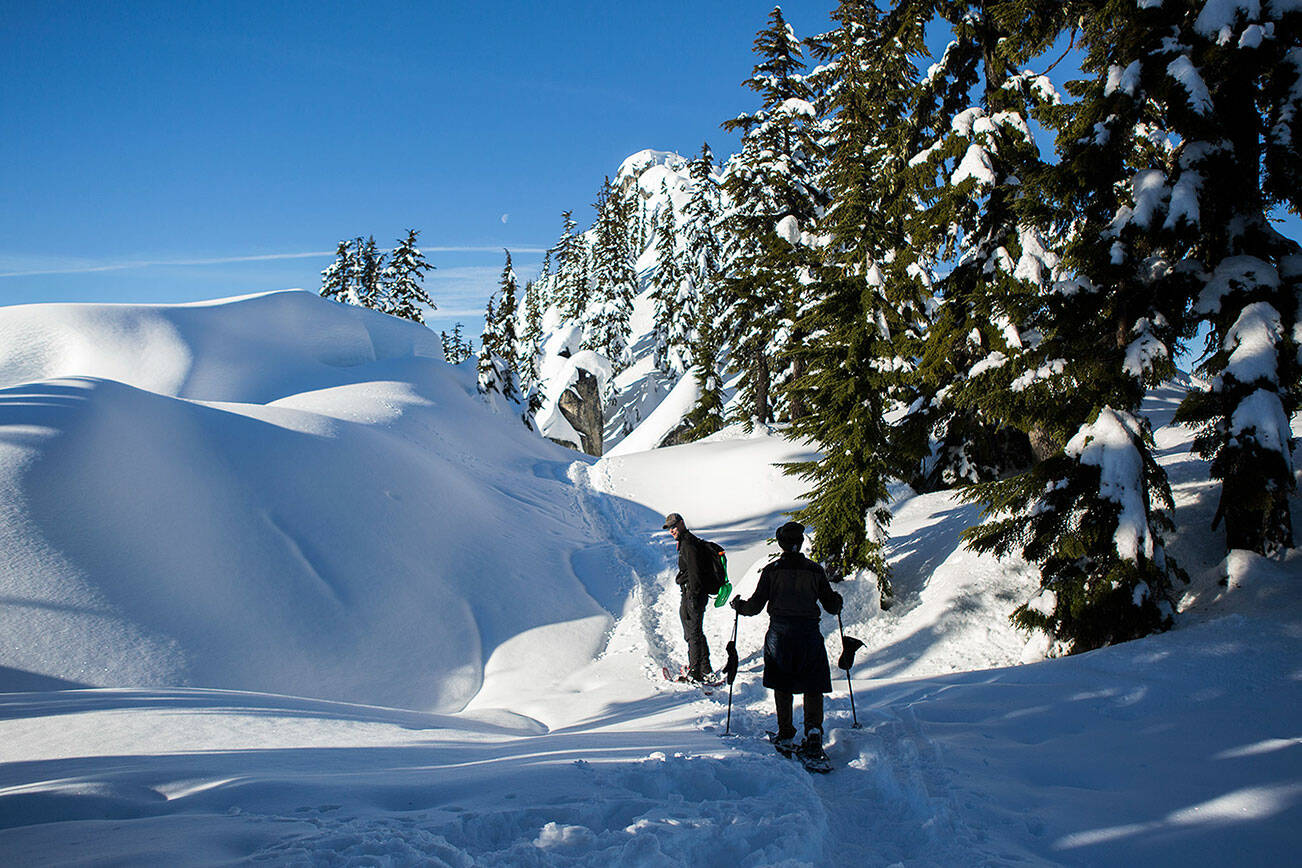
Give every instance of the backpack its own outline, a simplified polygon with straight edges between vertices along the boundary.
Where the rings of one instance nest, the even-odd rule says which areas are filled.
[[[701,539],[702,547],[706,555],[705,559],[709,566],[709,571],[703,571],[702,582],[702,591],[712,595],[718,593],[728,581],[725,551],[719,544]]]

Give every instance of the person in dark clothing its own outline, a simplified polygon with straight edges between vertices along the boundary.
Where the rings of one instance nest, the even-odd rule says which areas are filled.
[[[678,570],[676,581],[681,590],[680,618],[688,648],[688,666],[686,675],[689,680],[704,682],[712,672],[707,641],[703,629],[704,616],[710,594],[706,590],[705,571],[711,568],[703,541],[690,532],[680,514],[669,513],[663,526],[676,541],[678,552]]]
[[[843,599],[831,586],[822,566],[801,554],[804,526],[794,520],[777,529],[776,536],[783,553],[762,570],[755,592],[750,599],[734,598],[730,604],[742,616],[756,615],[767,605],[770,623],[765,639],[763,685],[774,691],[778,728],[775,745],[781,750],[822,755],[823,694],[831,692],[830,669],[819,624],[821,615],[819,605],[830,614],[839,614]],[[793,717],[793,696],[798,693],[803,694],[805,740],[803,745],[796,745]]]

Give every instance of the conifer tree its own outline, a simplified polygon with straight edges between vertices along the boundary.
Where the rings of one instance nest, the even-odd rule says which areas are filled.
[[[462,324],[457,322],[451,335],[444,331],[439,332],[445,360],[450,364],[458,365],[474,355],[474,349],[469,340],[464,337]]]
[[[493,325],[494,339],[494,352],[505,364],[507,375],[502,388],[503,394],[509,398],[519,397],[515,382],[518,368],[516,321],[518,284],[509,250],[505,250],[505,262],[503,271],[499,281],[499,303],[495,312],[496,321]]]
[[[700,387],[699,401],[688,416],[693,439],[713,433],[724,425],[723,398],[719,368],[724,350],[721,317],[724,308],[720,285],[723,254],[721,239],[722,212],[712,152],[706,142],[699,156],[689,165],[694,190],[685,210],[684,227],[687,268],[675,302],[675,315],[683,317],[693,328],[688,343],[691,365]]]
[[[726,319],[736,367],[740,369],[744,419],[768,422],[774,418],[772,382],[786,383],[791,377],[791,360],[786,354],[803,288],[801,277],[814,262],[813,250],[800,244],[801,228],[808,229],[826,201],[817,181],[823,170],[820,136],[812,90],[803,75],[803,48],[779,8],[773,9],[769,26],[758,34],[753,47],[759,60],[745,86],[762,96],[761,108],[723,123],[724,128],[743,132],[741,153],[729,161],[723,182],[733,204],[727,231],[731,251],[728,277],[723,281],[728,300]]]
[[[586,309],[589,298],[589,284],[585,240],[576,232],[577,226],[571,211],[562,212],[563,230],[556,246],[549,251],[555,264],[554,301],[560,308],[563,318],[568,321],[577,321]]]
[[[547,305],[544,295],[549,268],[549,260],[545,258],[541,275],[538,280],[528,282],[523,292],[524,302],[523,328],[520,338],[517,356],[520,362],[520,372],[522,388],[527,392],[538,384],[538,371],[537,366],[542,352],[543,330],[543,313]]]
[[[680,315],[677,305],[686,280],[685,251],[680,243],[680,233],[667,183],[662,179],[661,194],[665,203],[654,219],[656,230],[654,241],[657,257],[657,265],[650,278],[654,307],[656,343],[655,350],[655,364],[659,371],[676,377],[689,367],[687,347],[691,331],[690,321]]]
[[[883,549],[889,517],[887,485],[892,478],[902,478],[921,450],[914,443],[903,441],[885,420],[889,399],[900,392],[908,358],[915,354],[923,301],[917,280],[908,274],[899,252],[907,242],[905,227],[914,198],[903,171],[908,149],[903,121],[914,83],[913,58],[922,53],[922,27],[916,22],[885,19],[871,3],[846,1],[832,14],[839,27],[819,41],[818,52],[826,58],[819,83],[830,114],[830,158],[826,185],[832,203],[817,229],[828,238],[823,265],[799,324],[811,338],[791,351],[806,363],[805,373],[788,388],[803,392],[810,411],[792,422],[793,434],[821,445],[822,460],[792,463],[787,469],[814,483],[801,518],[815,528],[813,554],[838,576],[866,568],[877,576],[883,607],[890,605],[892,593]]]
[[[637,290],[637,280],[633,260],[633,241],[630,237],[628,202],[613,189],[607,176],[604,181],[594,207],[598,213],[593,229],[592,272],[593,296],[585,316],[587,347],[600,353],[609,359],[617,372],[626,367],[628,339],[631,333],[632,302]]]
[[[338,301],[346,301],[351,290],[352,280],[350,244],[345,240],[341,240],[338,244],[335,260],[326,269],[321,272],[322,278],[320,293],[322,297]]]
[[[915,17],[927,17],[937,10],[943,14],[952,38],[917,90],[918,98],[910,111],[917,151],[908,164],[922,189],[922,204],[910,222],[911,252],[921,274],[949,264],[949,273],[938,289],[935,312],[918,372],[914,424],[925,426],[940,442],[921,486],[934,487],[991,480],[1032,463],[1031,441],[1000,408],[1013,382],[1040,363],[1024,357],[1022,334],[1052,283],[1058,259],[1046,240],[1051,234],[1034,182],[1044,167],[1030,127],[1033,112],[1058,100],[1046,77],[1022,71],[1061,32],[1061,17],[1045,13],[1057,4],[919,1],[913,4]],[[1053,452],[1036,432],[1042,458]]]
[[[1302,9],[1296,3],[1204,4],[1176,18],[1151,9],[1142,17],[1165,27],[1167,38],[1150,58],[1137,58],[1142,71],[1149,64],[1168,86],[1167,127],[1176,143],[1168,159],[1145,178],[1156,196],[1169,200],[1162,226],[1190,239],[1188,271],[1196,275],[1195,315],[1210,327],[1209,355],[1200,372],[1212,383],[1209,392],[1191,391],[1177,418],[1198,429],[1195,446],[1222,487],[1215,520],[1224,522],[1226,545],[1272,555],[1295,545],[1288,497],[1295,487],[1290,423],[1302,397],[1302,294],[1302,248],[1276,230],[1268,216],[1275,207],[1302,214],[1302,47]],[[1124,69],[1117,89],[1130,84]]]
[[[424,273],[434,269],[416,245],[418,230],[409,229],[405,238],[399,240],[389,259],[388,267],[383,271],[384,296],[387,313],[420,323],[424,323],[423,306],[435,311],[438,307],[423,287]]]
[[[372,235],[364,243],[360,237],[354,239],[354,245],[357,255],[355,270],[357,278],[354,304],[374,310],[385,311],[387,303],[385,288],[382,278],[385,265],[385,255],[378,247]]]
[[[1171,108],[1165,62],[1158,66],[1173,23],[1185,11],[1176,3],[1168,9],[1115,3],[1094,5],[1084,19],[1085,71],[1094,77],[1068,84],[1077,101],[1040,112],[1058,133],[1059,161],[1030,179],[1030,198],[1045,203],[1063,240],[1056,282],[1027,317],[1036,342],[1019,353],[1014,379],[1000,397],[1005,418],[1020,418],[1022,428],[1040,432],[1052,456],[1024,474],[977,487],[972,495],[984,501],[987,523],[968,532],[974,548],[1000,553],[1017,552],[1040,568],[1042,594],[1014,611],[1015,624],[1047,633],[1055,653],[1073,653],[1167,629],[1173,621],[1172,586],[1184,574],[1164,551],[1173,503],[1165,474],[1155,459],[1149,423],[1137,412],[1146,389],[1174,373],[1170,350],[1189,306],[1190,284],[1180,239],[1166,225],[1158,182],[1172,155],[1166,126]]]

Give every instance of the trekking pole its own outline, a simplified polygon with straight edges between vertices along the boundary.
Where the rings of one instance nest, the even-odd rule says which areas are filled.
[[[734,627],[731,640],[727,645],[727,662],[725,666],[725,673],[729,688],[727,718],[725,730],[725,735],[730,734],[730,727],[733,686],[738,669],[739,661],[736,645],[736,641],[740,612],[735,610]]]
[[[862,728],[857,719],[850,672],[855,654],[859,648],[863,647],[863,643],[859,640],[845,635],[841,615],[838,611],[837,618],[843,646],[842,653],[838,661],[838,667],[845,671],[852,710],[853,728],[858,729]]]

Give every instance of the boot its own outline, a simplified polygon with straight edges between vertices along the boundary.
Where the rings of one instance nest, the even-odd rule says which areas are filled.
[[[803,744],[799,747],[799,752],[802,757],[813,759],[826,759],[826,754],[823,749],[822,742],[822,732],[820,728],[815,727],[807,730]]]

